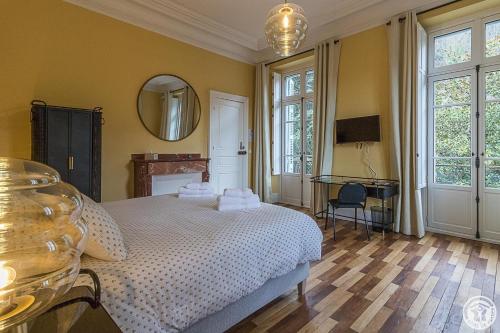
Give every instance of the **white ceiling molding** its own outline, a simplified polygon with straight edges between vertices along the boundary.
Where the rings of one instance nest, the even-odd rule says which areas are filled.
[[[268,47],[264,38],[257,38],[215,21],[205,16],[188,9],[170,0],[63,0],[65,1],[166,36],[210,51],[230,58],[249,63],[253,63],[278,59]],[[385,23],[390,17],[409,10],[430,8],[451,1],[446,0],[351,0],[340,8],[338,15],[332,16],[332,21],[310,30],[304,44],[298,52],[312,48],[317,42],[331,38],[342,38]]]
[[[256,56],[257,40],[240,32],[211,20],[198,14],[194,13],[167,0],[63,0],[69,3],[97,12],[160,34],[210,51],[230,58],[249,63],[254,63]]]

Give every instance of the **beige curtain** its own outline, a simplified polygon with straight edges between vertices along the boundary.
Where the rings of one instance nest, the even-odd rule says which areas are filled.
[[[256,79],[255,100],[254,123],[254,176],[253,178],[254,192],[260,196],[261,201],[266,202],[271,202],[271,181],[270,130],[269,86],[269,75],[268,68],[262,63],[256,65]]]
[[[336,107],[338,72],[341,48],[341,42],[326,41],[318,44],[315,48],[314,62],[315,78],[314,101],[315,112],[314,113],[314,136],[313,143],[314,147],[313,158],[313,176],[326,175],[332,174],[333,161],[334,127]],[[319,186],[313,194],[315,199],[316,204],[313,208],[313,212],[317,212],[322,208],[322,204],[319,198],[328,199],[321,195]],[[327,206],[323,201],[323,207]]]
[[[391,107],[391,177],[399,179],[400,183],[400,194],[397,200],[395,219],[395,232],[423,237],[425,233],[422,205],[421,192],[417,186],[416,165],[417,119],[417,22],[416,13],[406,13],[404,22],[399,22],[399,17],[393,18],[388,29],[390,71]]]

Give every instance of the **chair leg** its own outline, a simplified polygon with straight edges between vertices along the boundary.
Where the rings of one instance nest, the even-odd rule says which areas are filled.
[[[333,230],[334,232],[333,239],[336,240],[336,224],[335,211],[335,207],[332,207],[333,212],[332,216],[333,222]]]
[[[367,221],[366,216],[365,210],[363,208],[363,212],[365,224],[367,234],[367,238],[370,242],[370,235]]]
[[[357,208],[355,208],[355,230],[357,230]]]
[[[327,208],[326,212],[325,225],[324,229],[327,230],[327,226],[329,217],[329,204],[327,201]]]

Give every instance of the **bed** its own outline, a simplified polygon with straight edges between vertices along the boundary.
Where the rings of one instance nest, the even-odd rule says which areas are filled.
[[[322,234],[314,221],[303,213],[273,205],[263,204],[261,208],[249,211],[217,212],[215,199],[181,199],[166,195],[113,202],[103,204],[104,208],[114,217],[123,234],[128,253],[127,259],[120,262],[107,262],[83,255],[81,267],[92,268],[99,276],[102,287],[102,304],[124,332],[222,332],[307,278],[309,271],[309,261],[320,260]]]

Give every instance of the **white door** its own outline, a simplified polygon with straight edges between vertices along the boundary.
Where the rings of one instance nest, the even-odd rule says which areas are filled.
[[[247,147],[248,143],[247,126],[247,98],[216,92],[211,92],[210,135],[210,181],[216,193],[222,194],[225,188],[241,188],[248,187],[248,156]]]
[[[313,135],[313,91],[314,73],[312,69],[303,69],[294,72],[286,73],[283,77],[282,102],[283,100],[282,113],[282,158],[281,189],[281,202],[297,206],[310,207],[311,187],[310,178],[312,173]]]
[[[475,201],[477,184],[475,165],[476,149],[477,145],[476,136],[476,74],[474,70],[470,70],[431,77],[429,81],[429,161],[428,178],[429,192],[429,225],[433,228],[463,235],[474,236],[476,229],[476,205]]]
[[[480,82],[479,87],[479,100],[480,114],[479,123],[481,128],[479,149],[480,157],[480,184],[479,188],[480,208],[480,235],[482,239],[496,241],[500,241],[500,66],[491,66],[481,69],[479,77]]]

